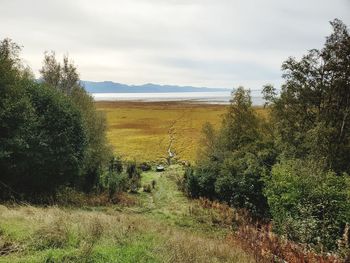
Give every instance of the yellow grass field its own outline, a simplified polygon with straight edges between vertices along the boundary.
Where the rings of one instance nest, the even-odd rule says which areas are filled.
[[[171,151],[175,152],[177,160],[183,160],[194,161],[196,154],[198,144],[198,140],[201,134],[202,127],[205,122],[213,124],[216,129],[220,127],[222,121],[222,117],[228,105],[196,104],[185,102],[144,102],[121,101],[117,102],[96,102],[97,109],[106,114],[108,126],[108,138],[110,142],[114,147],[115,152],[127,159],[134,159],[138,161],[160,161],[168,155],[167,150],[171,143]],[[264,110],[258,107],[258,111]]]

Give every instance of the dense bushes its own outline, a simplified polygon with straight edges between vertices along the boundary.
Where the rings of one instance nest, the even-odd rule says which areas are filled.
[[[16,191],[28,193],[51,193],[58,185],[71,184],[74,182],[74,178],[81,175],[82,162],[84,157],[86,144],[86,131],[84,128],[81,116],[74,104],[56,91],[41,85],[35,85],[31,86],[27,86],[28,95],[35,112],[36,117],[34,121],[35,128],[30,130],[31,141],[29,142],[27,156],[21,160],[21,164],[16,161],[16,166],[27,169],[20,172],[15,176],[10,177],[18,181],[13,185]]]
[[[206,197],[224,201],[235,207],[247,209],[255,219],[271,219],[274,227],[274,231],[294,241],[309,244],[319,250],[336,250],[340,239],[348,240],[348,226],[350,222],[350,186],[349,181],[350,159],[350,73],[348,69],[350,64],[350,38],[348,30],[341,21],[336,20],[331,23],[334,31],[327,39],[324,49],[312,50],[299,61],[290,57],[283,65],[285,82],[279,94],[271,85],[266,85],[263,92],[268,106],[266,110],[269,114],[268,119],[257,115],[252,107],[249,92],[240,87],[234,92],[230,107],[219,130],[207,125],[203,128],[203,136],[195,169],[187,169],[183,185],[188,194],[193,197]]]
[[[111,198],[115,193],[119,193],[125,191],[137,192],[138,188],[140,188],[141,184],[141,173],[137,166],[135,162],[127,162],[123,165],[121,158],[113,157],[110,162],[108,172],[103,174],[100,184],[100,188],[102,191],[107,189]]]
[[[141,186],[141,171],[138,167],[135,161],[128,161],[126,165],[126,172],[129,182],[130,191],[135,193]]]
[[[185,184],[189,195],[193,197],[204,197],[224,201],[238,208],[242,208],[250,210],[253,216],[257,218],[267,217],[268,213],[266,197],[263,194],[263,185],[262,176],[270,169],[269,165],[273,164],[275,157],[275,153],[268,133],[264,134],[262,130],[266,129],[263,121],[258,118],[251,105],[250,93],[241,87],[234,94],[231,104],[223,122],[222,128],[217,132],[207,123],[203,128],[203,137],[201,141],[203,146],[198,155],[197,166],[192,170],[188,170],[185,175]]]
[[[273,219],[276,232],[296,241],[318,245],[320,249],[324,246],[330,249],[336,249],[336,240],[339,240],[344,231],[345,225],[349,223],[350,215],[350,178],[347,174],[337,175],[331,171],[325,171],[320,167],[318,163],[307,161],[291,160],[275,165],[272,170],[271,178],[267,178],[265,191],[268,201]]]

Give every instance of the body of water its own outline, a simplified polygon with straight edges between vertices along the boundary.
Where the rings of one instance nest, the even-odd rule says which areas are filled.
[[[218,104],[229,104],[231,97],[231,91],[225,92],[184,92],[162,93],[92,93],[93,98],[97,101],[144,101],[148,102],[171,101],[185,101],[205,103]],[[252,100],[254,105],[263,105],[264,101],[259,93],[255,94],[252,91]]]

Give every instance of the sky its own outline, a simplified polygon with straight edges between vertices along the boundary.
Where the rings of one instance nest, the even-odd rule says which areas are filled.
[[[66,53],[78,68],[81,79],[95,81],[113,81],[128,84],[143,84],[147,83],[187,85],[202,87],[233,88],[241,85],[252,90],[261,88],[266,83],[274,84],[278,88],[281,84],[281,63],[290,56],[298,58],[313,48],[321,48],[325,41],[325,37],[331,33],[330,21],[337,17],[350,27],[350,0],[186,0],[51,0],[0,0],[0,39],[9,37],[22,46],[22,57],[38,78],[45,51],[55,51],[59,59]]]

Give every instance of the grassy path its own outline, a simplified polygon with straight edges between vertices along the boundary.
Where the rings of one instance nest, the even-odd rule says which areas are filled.
[[[209,236],[222,237],[226,235],[230,229],[219,227],[212,223],[212,213],[208,213],[208,211],[199,206],[196,202],[192,202],[177,188],[176,181],[177,176],[182,176],[183,171],[181,166],[171,166],[164,172],[158,173],[154,171],[143,173],[142,178],[142,185],[151,184],[152,179],[156,181],[156,185],[155,190],[150,193],[146,193],[141,190],[138,197],[141,202],[140,206],[135,209],[141,209],[143,214],[155,220],[163,222],[171,226],[178,227],[182,229],[187,229],[191,231],[205,234]]]
[[[130,197],[136,200],[136,205],[129,206],[115,205],[116,206],[75,208],[19,206],[13,207],[0,206],[0,262],[131,262],[237,262],[244,263],[253,261],[249,256],[226,240],[224,235],[230,230],[213,224],[213,213],[205,210],[186,198],[177,188],[175,178],[182,173],[181,167],[173,166],[163,173],[149,172],[143,174],[142,184],[147,184],[156,179],[156,187],[150,194],[142,191]]]

